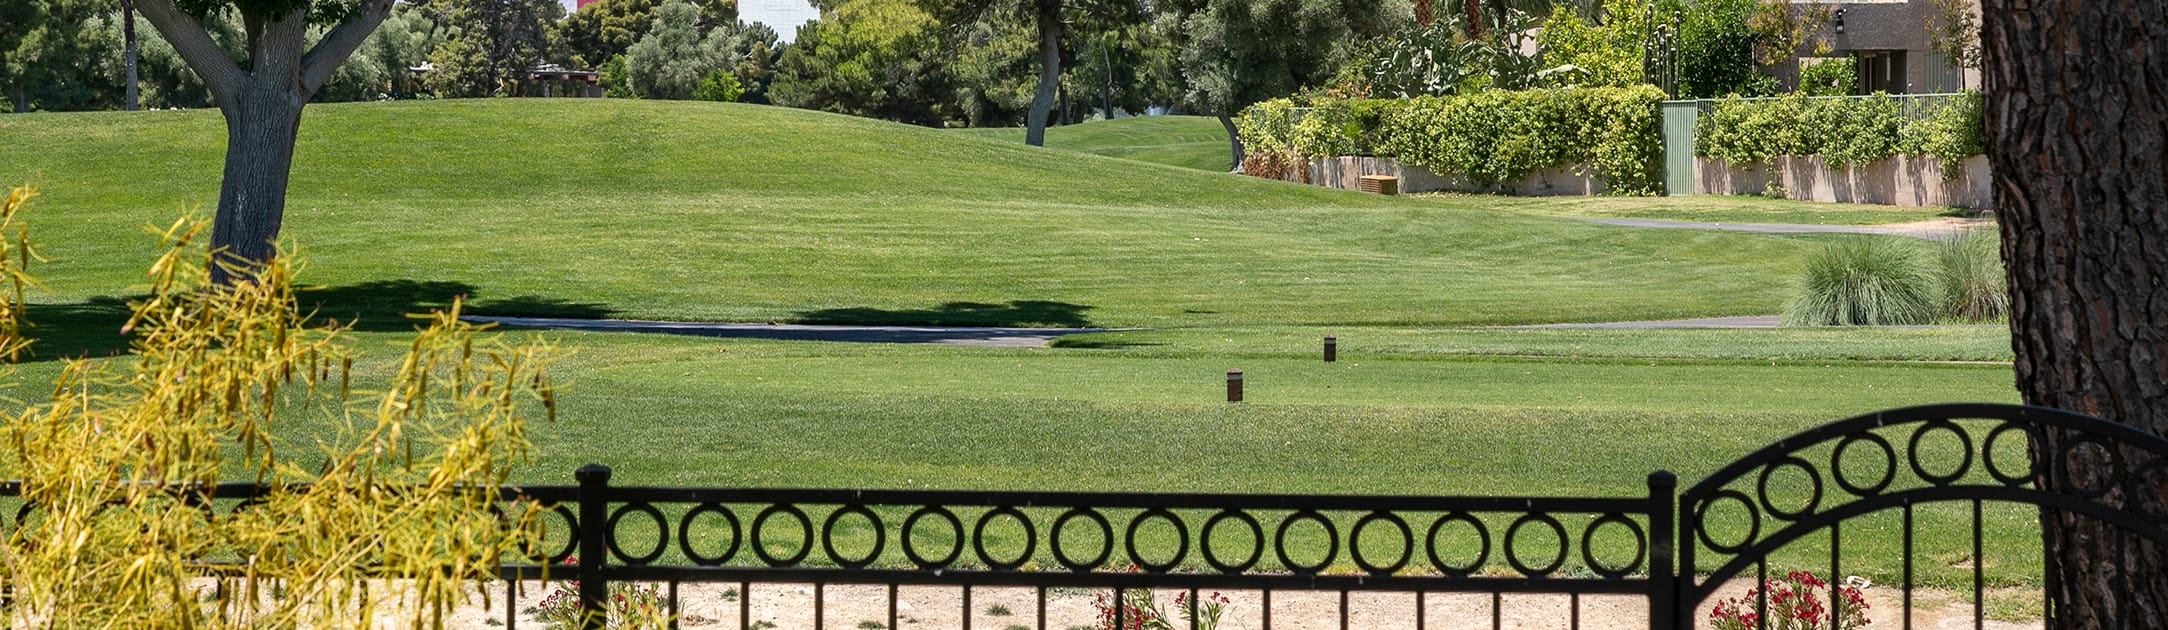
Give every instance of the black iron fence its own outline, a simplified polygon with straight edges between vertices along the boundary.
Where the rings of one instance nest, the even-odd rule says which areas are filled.
[[[502,499],[543,504],[547,547],[498,571],[512,591],[524,580],[574,578],[591,627],[599,627],[614,583],[666,584],[664,600],[675,617],[681,583],[734,585],[738,628],[755,628],[752,591],[762,584],[812,584],[814,628],[827,628],[828,585],[886,585],[887,628],[899,628],[898,587],[943,586],[961,590],[962,628],[971,628],[973,588],[1028,588],[1036,594],[1035,628],[1046,628],[1050,589],[1084,589],[1111,594],[1112,628],[1135,628],[1122,592],[1142,589],[1185,591],[1192,607],[1203,589],[1255,592],[1263,596],[1262,627],[1271,629],[1274,591],[1338,592],[1340,628],[1349,628],[1348,593],[1414,593],[1407,617],[1424,629],[1430,594],[1490,594],[1491,627],[1502,627],[1500,597],[1509,594],[1555,594],[1569,599],[1568,624],[1580,628],[1583,595],[1623,596],[1646,601],[1650,629],[1691,627],[1726,583],[1751,571],[1763,585],[1772,565],[1813,566],[1791,547],[1827,531],[1827,578],[1836,583],[1850,566],[1901,564],[1903,621],[1876,625],[1912,627],[1916,529],[1922,508],[1952,502],[1969,509],[1970,574],[1975,627],[1983,624],[1985,505],[2004,502],[2078,514],[2113,524],[2128,537],[2168,546],[2168,512],[2138,496],[2168,496],[2168,440],[2103,420],[2042,408],[1967,403],[1897,409],[1840,421],[1788,437],[1730,464],[1681,493],[1671,473],[1651,473],[1642,496],[1600,497],[1386,496],[679,488],[615,486],[609,468],[592,464],[576,472],[577,485],[504,488]],[[1845,523],[1891,511],[1901,516],[1898,536],[1877,530],[1864,545],[1845,539]],[[2107,452],[2108,472],[2068,475],[2060,464]],[[247,483],[216,487],[212,498],[248,500],[268,491]],[[1818,596],[1834,611],[1845,606],[1838,583]],[[1748,602],[1766,624],[1771,598],[1760,592]],[[503,624],[519,627],[517,608],[507,603]]]

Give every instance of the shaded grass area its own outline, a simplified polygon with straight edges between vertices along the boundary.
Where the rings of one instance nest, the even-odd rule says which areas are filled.
[[[1944,217],[1967,216],[1967,210],[1944,207],[1913,207],[1797,201],[1738,195],[1690,195],[1666,197],[1589,197],[1567,198],[1480,197],[1486,207],[1549,215],[1739,223],[1776,223],[1850,225],[1864,225],[1911,222]],[[1468,201],[1471,195],[1439,193],[1419,196],[1448,201]]]
[[[1216,172],[1227,172],[1230,167],[1229,146],[1225,130],[1215,118],[1201,116],[1157,116],[1125,118],[1052,127],[1047,130],[1046,147]],[[1015,143],[1024,142],[1025,131],[1020,128],[953,130],[949,132]]]

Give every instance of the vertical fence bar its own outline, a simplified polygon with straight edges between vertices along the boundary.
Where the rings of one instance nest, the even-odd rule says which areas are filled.
[[[899,619],[898,610],[898,585],[893,583],[888,585],[888,627],[892,630],[897,628]]]
[[[1416,592],[1416,603],[1415,630],[1425,630],[1426,624],[1427,592],[1421,591]]]
[[[1122,588],[1117,586],[1113,590],[1112,606],[1115,613],[1114,618],[1114,627],[1118,629],[1125,627],[1126,622],[1125,618],[1126,602],[1124,598],[1124,592]],[[1268,610],[1266,626],[1269,628],[1269,612]]]
[[[2057,590],[2059,586],[2057,582],[2058,564],[2049,537],[2050,527],[2044,526],[2056,516],[2051,508],[2041,507],[2041,540],[2043,576],[2043,615],[2044,627],[2051,628],[2058,627],[2055,623],[2057,616],[2055,606]]]
[[[1677,479],[1671,472],[1659,470],[1648,475],[1650,544],[1648,561],[1650,566],[1649,594],[1650,630],[1669,630],[1676,627],[1678,603],[1678,584],[1674,581],[1675,535],[1673,516]]]
[[[1502,630],[1502,595],[1498,592],[1492,592],[1492,626],[1493,630]]]
[[[1830,570],[1827,580],[1829,587],[1831,622],[1833,626],[1837,623],[1836,619],[1841,618],[1844,603],[1840,593],[1843,582],[1843,577],[1840,567],[1841,521],[1831,524],[1830,557]]]
[[[1984,627],[1984,563],[1982,537],[1982,501],[1975,498],[1972,502],[1972,542],[1973,586],[1975,605],[1974,613],[1976,630]]]
[[[1339,592],[1339,626],[1341,630],[1347,630],[1349,627],[1349,592],[1344,589]]]
[[[1914,578],[1914,506],[1909,502],[1905,502],[1903,509],[1902,539],[1903,591],[1903,630],[1911,630],[1914,602],[1913,586]]]
[[[1272,609],[1271,590],[1267,589],[1261,591],[1262,595],[1262,625],[1264,630],[1270,630],[1272,627]]]
[[[608,596],[608,584],[602,567],[608,556],[607,486],[612,472],[610,467],[599,464],[587,464],[574,472],[579,485],[578,499],[580,527],[579,557],[577,571],[582,612],[581,627],[586,630],[603,630],[606,619],[605,607]]]
[[[972,587],[967,584],[962,587],[962,626],[963,630],[970,630],[972,626]]]
[[[741,618],[740,629],[748,629],[751,627],[750,612],[750,604],[751,594],[750,589],[751,581],[743,581],[741,584],[740,594],[741,612],[740,616]]]
[[[507,579],[505,626],[509,629],[516,630],[517,626],[517,600],[520,584],[517,579]]]
[[[672,579],[669,583],[669,598],[668,605],[669,615],[668,626],[670,630],[680,630],[679,618],[682,617],[680,599],[680,582]]]
[[[1769,628],[1768,601],[1767,585],[1769,581],[1768,574],[1768,560],[1765,556],[1757,561],[1757,580],[1753,587],[1756,594],[1756,606],[1757,628]]]
[[[1046,615],[1047,587],[1041,586],[1036,589],[1037,596],[1036,609],[1036,630],[1046,630]]]
[[[824,585],[818,581],[813,584],[814,598],[814,626],[815,630],[819,630],[823,628],[825,624],[825,592]]]

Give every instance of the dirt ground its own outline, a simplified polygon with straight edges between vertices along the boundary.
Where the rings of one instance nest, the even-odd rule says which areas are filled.
[[[737,629],[745,612],[753,627],[786,630],[870,629],[888,628],[887,587],[832,585],[822,589],[823,615],[816,629],[812,584],[753,584],[750,610],[742,613],[743,598],[735,585],[684,584],[680,587],[681,627],[691,629]],[[1095,601],[1109,591],[1050,590],[1045,606],[1046,625],[1038,624],[1038,605],[1031,589],[984,587],[971,589],[968,627],[962,590],[954,587],[900,587],[897,600],[897,630],[943,630],[968,628],[995,630],[1067,630],[1094,627]],[[1646,600],[1635,596],[1586,596],[1575,603],[1563,595],[1503,595],[1494,609],[1492,595],[1432,594],[1422,598],[1422,629],[1473,629],[1494,627],[1513,630],[1647,628]],[[1276,591],[1271,596],[1272,629],[1317,630],[1341,628],[1339,592]],[[1346,628],[1386,630],[1417,629],[1417,596],[1405,593],[1350,593],[1348,599]],[[1973,628],[1973,606],[1957,593],[1937,591],[1916,591],[1912,627],[1922,630]],[[1263,630],[1263,598],[1258,592],[1223,592],[1229,600],[1220,628],[1231,630]],[[1883,586],[1868,586],[1869,619],[1876,628],[1901,628],[1901,591]],[[504,584],[491,586],[493,607],[483,608],[478,601],[460,612],[449,626],[459,628],[504,627]],[[515,604],[518,628],[540,628],[526,612],[549,593],[541,584],[524,583]],[[1988,620],[1984,627],[1993,630],[2041,629],[2041,622],[2013,623]],[[1181,591],[1156,592],[1155,597],[1167,614],[1176,615],[1175,598]],[[1737,580],[1718,594],[1719,598],[1743,595],[1750,582]],[[1991,605],[2001,597],[2017,601],[2028,594],[2014,591],[1990,593]],[[1189,627],[1177,616],[1172,620],[1175,628]],[[1695,626],[1708,627],[1705,616]]]

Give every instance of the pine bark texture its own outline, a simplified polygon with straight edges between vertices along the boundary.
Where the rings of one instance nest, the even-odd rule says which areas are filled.
[[[1982,37],[1988,155],[1995,174],[1994,190],[2010,284],[2016,380],[2025,402],[2096,415],[2159,435],[2168,433],[2168,4],[2157,0],[1985,0]],[[2103,522],[2055,510],[2042,510],[2051,628],[2093,629],[2159,627],[2168,623],[2168,551]],[[2034,449],[2049,464],[2041,485],[2058,490],[2115,483],[2098,501],[2122,509],[2160,515],[2168,501],[2168,480],[2160,468],[2129,478],[2149,457],[2130,448],[2118,453],[2051,432]]]
[[[1034,0],[1035,18],[1039,40],[1040,76],[1027,118],[1027,145],[1043,147],[1045,131],[1059,84],[1060,66],[1060,42],[1062,31],[1060,0]]]

